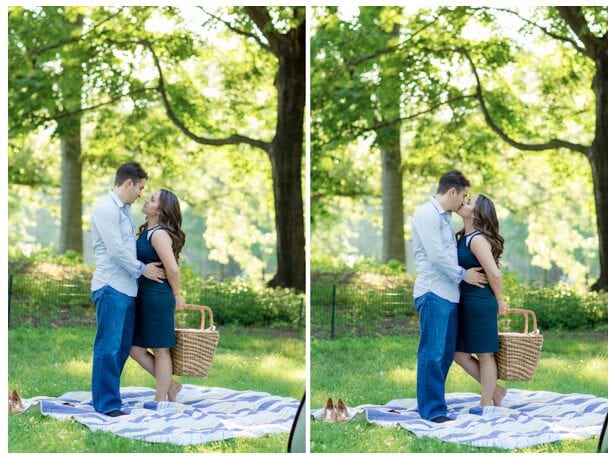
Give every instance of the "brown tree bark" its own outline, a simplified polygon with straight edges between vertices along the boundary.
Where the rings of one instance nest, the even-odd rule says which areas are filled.
[[[401,144],[400,123],[396,122],[377,130],[376,142],[380,148],[381,162],[382,246],[381,261],[385,264],[392,260],[397,260],[405,267],[406,258],[405,253],[403,194],[403,173],[401,167]],[[387,124],[391,120],[400,118],[401,82],[394,67],[389,69],[386,55],[382,64],[383,78],[392,82],[380,95],[382,107],[381,116],[383,124]],[[399,40],[399,25],[395,25],[390,33],[385,34],[392,39]]]
[[[61,139],[61,151],[62,155],[61,170],[61,225],[59,249],[62,254],[71,249],[83,255],[82,216],[82,173],[80,127],[77,124],[77,129],[69,133],[63,135]]]
[[[305,64],[305,20],[301,25],[288,34],[290,41],[271,46],[278,59],[278,69],[275,80],[278,97],[276,132],[269,151],[269,156],[272,167],[275,213],[277,257],[278,268],[276,274],[269,282],[269,286],[291,287],[305,291],[305,238],[302,187],[302,164],[306,69]]]
[[[592,86],[596,99],[596,120],[595,135],[587,156],[591,167],[593,180],[594,197],[596,212],[599,247],[600,274],[597,280],[592,286],[592,290],[608,290],[608,54],[606,50],[602,52],[598,52],[595,59],[596,67],[596,72],[594,76]]]
[[[579,53],[591,59],[596,67],[591,86],[595,96],[595,118],[594,139],[589,146],[558,139],[553,139],[543,144],[529,144],[517,142],[508,136],[491,118],[482,95],[482,88],[477,70],[467,50],[460,47],[457,51],[466,57],[472,69],[477,85],[476,97],[478,101],[487,125],[506,142],[512,146],[521,150],[536,151],[559,148],[565,148],[582,153],[588,159],[592,173],[599,251],[600,274],[596,282],[591,286],[592,290],[602,290],[607,291],[608,287],[608,34],[601,36],[593,35],[589,28],[580,6],[561,6],[556,8],[562,18],[583,45],[579,45],[570,39],[544,30],[550,37],[572,44]]]
[[[305,18],[295,27],[283,34],[275,30],[272,20],[266,7],[243,7],[247,14],[266,39],[268,44],[261,41],[260,37],[241,30],[241,34],[252,36],[265,50],[272,53],[277,57],[278,67],[274,82],[277,92],[277,114],[275,135],[272,141],[268,142],[239,135],[232,135],[226,138],[207,138],[196,135],[175,115],[166,91],[164,78],[159,59],[151,43],[145,40],[138,41],[152,52],[159,76],[158,88],[169,119],[187,136],[198,143],[215,146],[244,143],[266,151],[272,167],[275,215],[277,258],[277,272],[267,286],[274,287],[287,287],[305,291],[305,237],[302,190],[302,177],[301,168],[303,152],[303,143],[306,67]]]
[[[62,254],[71,249],[83,255],[82,215],[82,172],[81,149],[81,115],[58,120],[58,133],[61,141],[61,224],[59,250]],[[62,110],[70,112],[79,111],[81,107],[83,72],[77,50],[63,55],[62,59],[63,73],[62,80],[58,82],[62,92],[63,103]],[[79,36],[83,26],[83,16],[79,15],[74,22],[68,24]]]
[[[386,264],[392,260],[398,260],[405,268],[405,252],[403,198],[403,174],[401,168],[400,125],[398,124],[378,132],[381,158],[382,219],[383,223],[382,244],[382,262]]]

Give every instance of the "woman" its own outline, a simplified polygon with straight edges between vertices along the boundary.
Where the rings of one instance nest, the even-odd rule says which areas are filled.
[[[461,281],[458,321],[457,350],[454,361],[481,384],[481,406],[500,406],[503,398],[506,394],[506,389],[497,385],[497,368],[494,355],[499,349],[497,320],[499,314],[505,313],[508,308],[502,297],[502,283],[499,267],[504,241],[499,233],[499,225],[493,201],[483,195],[478,195],[463,204],[457,212],[463,218],[464,227],[458,234],[458,262],[464,268],[482,267],[488,279],[488,285],[482,288]],[[478,360],[471,355],[477,354]]]
[[[146,264],[152,262],[162,262],[167,278],[162,284],[140,276],[136,306],[135,329],[131,357],[156,378],[156,401],[176,401],[176,397],[182,385],[172,380],[172,364],[170,348],[175,346],[174,311],[182,308],[185,304],[180,292],[180,274],[177,262],[185,241],[185,234],[181,229],[182,219],[178,197],[168,190],[161,189],[156,192],[144,203],[142,211],[146,216],[146,223],[139,228],[137,244],[137,258]],[[153,354],[146,349],[153,348]]]

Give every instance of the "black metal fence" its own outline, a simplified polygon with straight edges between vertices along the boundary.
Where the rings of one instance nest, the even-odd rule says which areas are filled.
[[[357,285],[321,284],[316,283],[311,286],[310,308],[311,332],[312,338],[333,338],[346,335],[365,335],[376,336],[382,334],[405,334],[418,332],[418,317],[414,309],[411,292],[408,288],[396,287],[378,287],[371,285],[361,286]]]
[[[8,293],[8,313],[9,325],[57,326],[64,325],[88,326],[95,324],[95,309],[92,303],[90,287],[91,276],[52,279],[26,274],[9,274]],[[295,326],[301,328],[305,326],[305,308],[303,296],[288,290],[256,290],[247,286],[209,281],[198,285],[193,283],[184,297],[186,303],[205,305],[213,309],[215,324],[235,324],[249,326],[267,326],[273,323]],[[200,314],[189,310],[176,314],[176,321],[179,326],[195,325],[200,318]]]
[[[17,275],[9,274],[9,280],[8,315],[9,325],[21,324],[40,325],[73,325],[78,324],[85,325],[95,322],[95,312],[91,302],[90,283],[89,278],[81,277],[51,279],[28,275]]]

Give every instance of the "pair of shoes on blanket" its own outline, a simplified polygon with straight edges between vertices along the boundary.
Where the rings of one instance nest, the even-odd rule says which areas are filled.
[[[10,414],[18,414],[22,413],[25,409],[20,396],[17,391],[18,390],[13,390],[11,394],[9,394],[8,399],[8,406]]]
[[[326,422],[345,422],[349,420],[350,416],[347,407],[341,399],[338,399],[337,405],[334,405],[333,401],[330,396],[327,401],[324,409],[324,413],[323,420]]]

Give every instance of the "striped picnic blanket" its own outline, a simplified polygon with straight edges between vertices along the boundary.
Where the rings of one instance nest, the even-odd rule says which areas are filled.
[[[122,410],[130,414],[113,418],[95,412],[91,404],[91,392],[69,392],[58,398],[38,397],[23,401],[28,407],[39,402],[42,413],[60,420],[73,419],[93,430],[107,431],[123,437],[158,443],[171,443],[179,445],[191,445],[242,437],[259,437],[270,433],[289,433],[300,402],[294,398],[274,396],[264,392],[246,391],[235,391],[231,389],[184,385],[175,402],[153,402],[155,391],[145,387],[126,387],[121,389]]]
[[[607,399],[583,394],[563,394],[541,391],[527,391],[516,389],[509,389],[501,407],[479,407],[480,395],[468,393],[452,393],[446,395],[448,416],[456,420],[440,424],[421,419],[417,411],[417,399],[401,399],[393,400],[384,405],[363,405],[348,409],[351,417],[364,412],[368,422],[387,427],[399,426],[413,433],[419,437],[428,436],[438,438],[444,441],[480,447],[493,447],[507,449],[515,449],[563,440],[584,439],[599,435],[607,412]],[[315,419],[322,419],[323,409],[312,410],[312,414]]]

